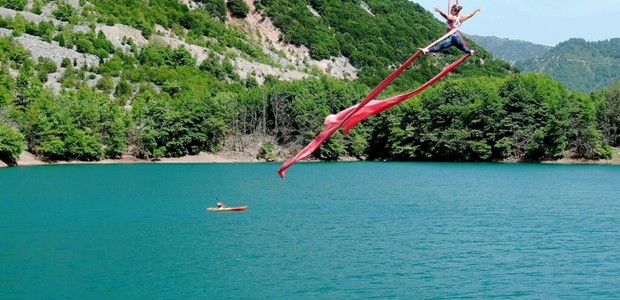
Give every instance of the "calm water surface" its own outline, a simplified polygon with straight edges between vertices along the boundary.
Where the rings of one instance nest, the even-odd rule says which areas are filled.
[[[620,299],[620,166],[588,166],[488,164],[356,163],[300,163],[289,170],[286,180],[276,176],[277,164],[166,164],[37,166],[0,169],[0,299],[442,299],[463,298]],[[217,196],[229,205],[250,205],[248,211],[240,213],[207,213],[204,208],[215,205]]]

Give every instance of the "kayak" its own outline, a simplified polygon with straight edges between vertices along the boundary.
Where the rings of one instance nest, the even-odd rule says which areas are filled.
[[[207,211],[223,212],[228,211],[244,211],[249,207],[247,206],[243,206],[239,207],[223,207],[219,208],[215,207],[211,207],[207,208]]]
[[[240,207],[223,207],[219,208],[215,207],[210,207],[206,209],[209,211],[215,211],[217,212],[222,211],[220,212],[229,211],[244,211],[249,207],[247,206],[242,206]]]

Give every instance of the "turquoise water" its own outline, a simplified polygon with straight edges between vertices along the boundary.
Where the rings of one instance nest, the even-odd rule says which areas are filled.
[[[188,164],[68,165],[8,168],[0,169],[0,299],[355,299],[540,298],[617,299],[620,295],[620,167],[517,164],[354,163],[301,163],[290,169],[285,180],[276,176],[277,164]],[[204,208],[214,205],[218,196],[229,206],[250,205],[248,211],[240,213],[207,213]]]

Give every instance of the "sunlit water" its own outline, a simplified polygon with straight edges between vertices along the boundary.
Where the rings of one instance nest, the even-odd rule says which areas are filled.
[[[361,163],[300,163],[291,168],[286,179],[276,177],[277,164],[185,164],[73,165],[10,168],[0,169],[0,299],[422,299],[461,298],[618,299],[620,289],[620,167],[507,164]],[[214,205],[218,197],[228,205],[250,205],[245,213],[206,212],[204,208]]]

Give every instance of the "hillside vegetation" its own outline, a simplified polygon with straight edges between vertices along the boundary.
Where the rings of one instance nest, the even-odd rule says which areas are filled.
[[[522,41],[502,38],[471,35],[467,35],[472,40],[489,50],[495,58],[504,60],[524,71],[533,71],[549,75],[561,82],[572,90],[588,93],[603,88],[620,79],[620,71],[617,53],[620,53],[620,43],[617,39],[595,42],[586,42],[582,39],[573,39],[559,44],[555,47],[544,46]]]
[[[517,62],[515,66],[524,71],[534,71],[547,74],[565,84],[569,89],[584,92],[589,92],[601,89],[610,85],[615,81],[620,80],[620,38],[595,42],[588,42],[582,39],[571,39],[565,42],[559,44],[540,57]]]
[[[289,0],[177,2],[173,0],[127,1],[98,0],[73,2],[0,0],[5,15],[0,23],[0,87],[0,159],[12,165],[24,148],[43,159],[96,161],[105,158],[117,158],[127,153],[143,158],[176,157],[207,151],[216,153],[224,149],[241,151],[248,146],[243,136],[262,136],[260,160],[287,158],[320,132],[324,117],[357,103],[379,82],[418,49],[443,34],[445,27],[417,4],[404,0],[315,0],[307,1]],[[406,103],[358,125],[347,138],[338,133],[315,153],[317,159],[336,160],[343,156],[387,160],[488,161],[510,159],[545,159],[566,156],[586,158],[611,157],[610,146],[618,146],[618,127],[619,87],[618,83],[591,95],[574,93],[550,77],[536,74],[520,74],[505,62],[492,59],[490,53],[471,42],[477,54],[439,84]],[[447,53],[423,56],[381,96],[384,97],[414,89],[461,55],[452,48]],[[241,24],[257,14],[281,30],[280,40],[267,45]],[[358,71],[356,80],[330,77],[329,70],[317,68],[316,61],[333,61],[347,58]],[[309,55],[300,62],[293,61],[283,45],[307,47]],[[121,37],[108,34],[120,30],[127,33]],[[300,74],[294,79],[283,74]]]
[[[445,33],[445,26],[436,20],[432,14],[417,4],[407,0],[395,0],[391,1],[379,0],[360,1],[322,0],[299,1],[293,0],[258,0],[257,6],[264,9],[266,13],[283,32],[284,41],[310,48],[310,53],[318,58],[341,54],[350,58],[352,64],[360,70],[359,78],[366,85],[375,86],[392,72],[393,67],[401,64],[421,47],[425,46]],[[490,53],[474,45],[474,49],[478,50],[477,57],[460,67],[455,73],[467,76],[484,75],[491,76],[503,76],[512,70],[505,62],[490,59]],[[435,75],[447,64],[457,58],[453,55],[459,55],[458,50],[450,49],[447,56],[438,56],[434,62],[422,62],[423,66],[415,71],[404,74],[396,84],[401,89],[409,89]],[[308,7],[317,12],[319,16],[314,15]]]
[[[512,64],[513,65],[517,62],[525,61],[531,59],[535,59],[540,57],[547,53],[552,47],[548,46],[540,45],[529,42],[504,38],[500,38],[491,36],[482,36],[467,34],[467,37],[471,39],[486,49],[493,54],[494,58],[503,60]]]

